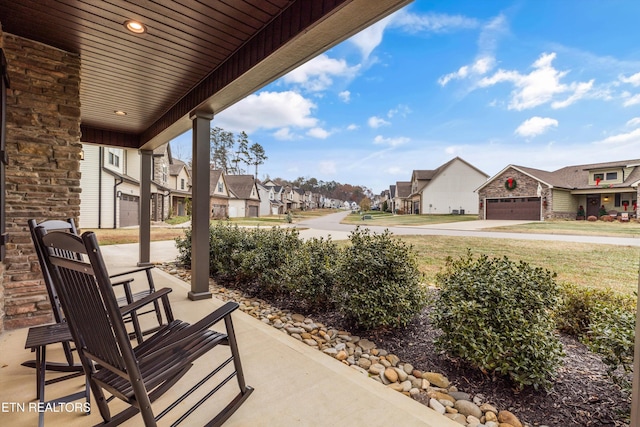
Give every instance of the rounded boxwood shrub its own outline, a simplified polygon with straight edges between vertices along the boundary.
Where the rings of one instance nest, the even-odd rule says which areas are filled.
[[[635,310],[609,304],[600,304],[595,308],[586,339],[587,344],[590,350],[601,355],[602,360],[607,366],[607,373],[611,379],[623,389],[629,391],[631,390],[631,380],[630,375],[633,370],[634,345],[636,315]]]
[[[278,293],[285,290],[285,275],[284,267],[289,257],[296,253],[302,242],[299,237],[299,232],[294,229],[285,229],[276,227],[269,229],[254,229],[246,231],[246,238],[233,256],[235,263],[244,282],[257,281],[264,291],[272,293]]]
[[[424,308],[426,301],[426,291],[422,283],[422,276],[419,271],[415,253],[411,246],[400,240],[393,238],[389,231],[379,234],[371,234],[368,229],[363,230],[357,228],[349,235],[350,244],[341,251],[337,275],[337,294],[338,306],[342,313],[360,327],[367,329],[382,327],[397,327],[405,325]]]
[[[283,269],[285,273],[286,285],[291,294],[305,302],[313,309],[326,309],[332,307],[335,288],[337,265],[339,251],[337,245],[330,239],[312,238],[303,242],[301,246],[289,257]]]
[[[533,267],[524,262],[514,263],[506,257],[499,259],[483,255],[475,259],[469,250],[466,256],[456,260],[448,258],[444,271],[438,274],[436,279],[440,289],[432,314],[433,325],[443,331],[436,341],[437,347],[465,360],[483,371],[507,376],[520,388],[531,385],[535,388],[550,386],[563,356],[562,346],[554,332],[555,326],[551,313],[558,301],[559,288],[554,279],[555,274],[543,269]]]
[[[613,308],[620,307],[627,311],[633,311],[635,304],[635,299],[628,296],[617,293],[610,289],[598,289],[566,283],[561,284],[561,302],[555,312],[555,316],[558,329],[563,332],[574,336],[580,339],[585,337],[593,320],[598,318],[600,308],[604,306]]]

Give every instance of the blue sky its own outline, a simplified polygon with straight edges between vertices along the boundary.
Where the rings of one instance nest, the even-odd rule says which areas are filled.
[[[292,180],[300,176],[365,186],[378,193],[398,181],[409,181],[413,169],[435,169],[457,155],[491,176],[510,164],[553,170],[569,165],[640,158],[640,32],[636,17],[640,16],[639,0],[580,0],[452,1],[418,0],[305,64],[216,116],[211,124],[236,133],[243,131],[263,146],[269,159],[259,168],[259,177],[279,177]],[[184,159],[190,158],[191,136],[189,132],[172,141],[173,153]]]

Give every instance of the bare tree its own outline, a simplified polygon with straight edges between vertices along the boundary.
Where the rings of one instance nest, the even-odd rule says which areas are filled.
[[[265,153],[264,148],[258,143],[253,143],[249,148],[249,164],[255,165],[255,177],[258,178],[258,166],[265,163],[263,162],[268,159]]]

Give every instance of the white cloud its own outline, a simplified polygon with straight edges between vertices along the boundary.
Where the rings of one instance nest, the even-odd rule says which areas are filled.
[[[637,94],[632,96],[629,94],[625,96],[622,97],[627,99],[624,101],[623,106],[627,107],[635,105],[640,104],[640,94]]]
[[[351,94],[350,91],[346,90],[341,92],[338,95],[341,100],[346,103],[349,103]]]
[[[626,126],[631,127],[635,127],[640,126],[640,117],[636,117],[631,119],[626,122]]]
[[[479,26],[479,22],[475,19],[459,15],[449,15],[445,14],[429,13],[421,15],[415,14],[403,9],[392,16],[391,25],[409,33],[427,32],[438,33],[449,32],[453,30],[464,29],[473,29]]]
[[[386,138],[380,135],[379,135],[374,138],[374,144],[381,145],[388,145],[392,147],[395,147],[406,143],[410,141],[410,139],[406,137]]]
[[[544,133],[552,127],[558,127],[558,122],[556,119],[539,117],[538,115],[527,120],[520,125],[515,131],[516,134],[525,137],[533,137]]]
[[[628,83],[636,87],[640,85],[640,72],[634,74],[629,77],[619,76],[619,80],[625,83]]]
[[[313,92],[317,92],[325,90],[333,84],[334,77],[341,77],[351,79],[356,75],[360,67],[359,65],[350,67],[344,59],[334,59],[325,54],[321,54],[285,75],[283,79],[285,83],[298,85],[307,90]]]
[[[570,93],[569,97],[563,101],[558,101],[553,104],[552,108],[560,108],[565,107],[586,96],[589,92],[593,84],[593,80],[589,82],[575,82],[568,85],[560,82],[570,71],[557,71],[551,64],[556,57],[555,53],[546,53],[533,63],[533,70],[528,74],[522,74],[517,71],[507,71],[501,69],[491,76],[481,79],[478,83],[478,87],[488,87],[504,82],[512,83],[515,87],[511,94],[511,98],[507,108],[520,111],[538,106],[552,101],[554,96],[565,93]]]
[[[355,124],[351,124],[347,126],[347,130],[352,131],[359,129],[359,126]]]
[[[330,136],[331,133],[321,128],[317,127],[313,128],[311,128],[307,133],[307,135],[316,138],[321,139],[325,139]]]
[[[506,30],[508,24],[504,15],[499,15],[484,25],[480,34],[478,42],[479,51],[473,64],[461,66],[458,70],[443,76],[438,79],[438,83],[443,87],[453,80],[465,79],[471,76],[481,76],[487,73],[493,69],[495,65],[495,52],[499,38]]]
[[[291,133],[291,132],[290,128],[286,127],[280,129],[273,134],[276,139],[281,140],[293,140],[295,137],[295,135]]]
[[[312,111],[317,107],[312,101],[293,91],[277,92],[264,91],[257,94],[253,94],[233,105],[216,116],[214,123],[225,130],[235,132],[244,131],[250,134],[258,129],[276,129],[286,127],[311,128],[317,126],[317,119],[312,116]]]
[[[372,128],[378,128],[382,126],[388,125],[392,124],[382,118],[375,116],[373,116],[368,119],[368,125]]]
[[[367,61],[372,52],[382,41],[386,28],[397,28],[405,32],[414,34],[419,32],[442,33],[451,31],[478,28],[479,22],[475,19],[466,17],[459,15],[453,15],[429,13],[421,15],[413,13],[405,9],[402,9],[397,12],[381,20],[350,38],[349,41],[353,44],[360,50],[363,60]]]
[[[552,109],[557,109],[564,108],[572,104],[576,101],[584,97],[587,93],[591,91],[593,87],[594,79],[593,79],[588,82],[584,82],[576,83],[572,84],[571,87],[574,92],[568,98],[563,101],[556,101],[551,104]]]
[[[388,118],[392,118],[397,115],[399,115],[402,117],[406,117],[410,112],[411,114],[411,110],[408,106],[401,104],[394,108],[388,111],[387,116]]]
[[[640,145],[640,127],[630,132],[611,136],[604,139],[596,142],[597,144],[614,145],[622,145],[627,144]]]

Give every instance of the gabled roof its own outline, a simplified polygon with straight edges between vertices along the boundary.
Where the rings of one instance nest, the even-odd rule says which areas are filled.
[[[598,187],[591,185],[589,178],[591,172],[600,170],[604,171],[614,169],[632,168],[632,172],[625,176],[622,183],[612,185],[613,188],[625,188],[637,186],[640,181],[640,160],[625,160],[619,161],[567,166],[551,172],[538,169],[515,165],[509,165],[502,170],[476,190],[477,191],[485,187],[508,170],[510,168],[529,176],[550,188],[562,188],[571,190],[588,189],[594,189]]]
[[[250,199],[253,188],[255,188],[255,179],[253,175],[226,175],[226,182],[229,189],[237,198],[242,199]]]
[[[406,198],[410,196],[411,192],[411,182],[405,182],[398,181],[396,184],[397,197],[404,198]]]
[[[216,194],[218,180],[222,179],[225,184],[225,192],[227,192],[228,186],[225,177],[222,170],[218,169],[211,169],[210,172],[210,197],[226,197]]]
[[[427,181],[421,183],[422,185],[418,188],[414,194],[420,193],[430,182],[444,171],[453,163],[458,160],[483,175],[487,178],[489,178],[489,175],[467,162],[463,159],[459,157],[456,157],[433,170],[414,170],[412,174],[412,180],[423,181]]]

